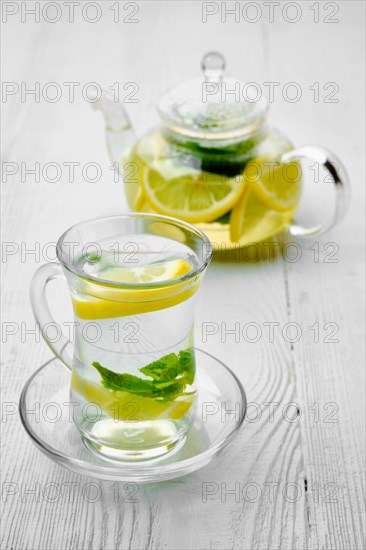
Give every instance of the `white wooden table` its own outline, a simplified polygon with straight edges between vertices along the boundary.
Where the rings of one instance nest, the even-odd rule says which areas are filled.
[[[316,549],[347,550],[364,548],[364,431],[365,395],[363,358],[364,330],[363,287],[364,181],[364,41],[363,36],[364,2],[301,2],[301,18],[292,24],[299,8],[279,4],[271,24],[268,9],[262,2],[248,9],[241,3],[238,23],[232,17],[221,23],[221,3],[202,8],[201,2],[145,2],[136,5],[120,3],[119,23],[115,23],[117,3],[98,2],[102,18],[94,24],[82,18],[82,0],[71,24],[65,2],[58,2],[59,12],[41,2],[40,23],[23,11],[34,7],[35,2],[1,2],[9,17],[3,25],[3,78],[13,95],[3,96],[3,161],[17,173],[3,175],[2,193],[3,255],[2,470],[2,549],[118,549]],[[205,469],[175,481],[137,487],[135,499],[128,498],[132,488],[99,483],[101,497],[91,503],[86,486],[94,480],[73,474],[52,463],[34,447],[22,428],[15,408],[22,388],[29,375],[51,356],[47,346],[26,330],[35,329],[28,296],[30,279],[37,266],[52,258],[51,248],[43,248],[72,224],[88,217],[126,212],[122,185],[115,183],[105,148],[102,121],[81,94],[84,84],[94,81],[106,87],[120,82],[122,98],[132,89],[122,90],[125,83],[136,82],[138,102],[126,105],[139,134],[158,121],[154,106],[160,93],[175,82],[198,74],[201,56],[212,48],[224,52],[230,73],[246,81],[278,82],[269,120],[290,135],[296,145],[319,143],[338,153],[348,168],[353,187],[353,199],[346,219],[333,231],[315,241],[298,242],[301,256],[295,263],[280,257],[276,261],[212,263],[204,283],[197,319],[196,344],[227,362],[244,383],[250,404],[244,428],[230,448]],[[263,336],[254,344],[250,333],[238,340],[221,332],[203,341],[203,327],[209,322],[245,328],[247,323],[259,323]],[[301,211],[302,219],[323,216],[332,188],[326,184],[314,188]],[[72,320],[66,289],[58,287],[55,316]],[[82,168],[89,162],[97,162],[103,171],[100,180],[92,184],[82,177]],[[301,87],[302,97],[296,104],[282,99],[282,90],[291,81]],[[52,504],[42,491],[50,483],[55,483],[62,496]],[[59,182],[47,181],[56,175],[44,167],[51,161],[62,166]],[[33,88],[39,81],[40,101],[27,94],[22,102],[21,90]],[[58,102],[49,102],[56,90],[46,84],[56,81],[62,94]],[[40,163],[40,182],[24,171]],[[293,345],[290,323],[301,329],[301,338]],[[67,82],[76,82],[74,103],[69,101]],[[72,183],[65,162],[78,162]],[[98,16],[95,6],[83,12],[89,21]],[[202,9],[218,11],[202,22]],[[258,6],[263,10],[259,22],[250,23],[258,14]],[[335,89],[336,102],[324,102]],[[74,499],[69,495],[70,482],[75,484]],[[268,323],[273,323],[275,333],[271,340]],[[123,18],[138,19],[136,23],[123,22]]]

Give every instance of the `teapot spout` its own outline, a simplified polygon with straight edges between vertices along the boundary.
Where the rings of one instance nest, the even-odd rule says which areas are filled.
[[[120,163],[124,154],[136,141],[136,137],[129,117],[124,107],[121,102],[115,102],[111,94],[104,91],[102,97],[97,101],[92,104],[94,108],[101,111],[104,116],[106,141],[108,153],[110,158],[113,163]]]

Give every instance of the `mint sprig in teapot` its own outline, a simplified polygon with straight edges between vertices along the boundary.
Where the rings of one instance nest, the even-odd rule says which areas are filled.
[[[108,151],[113,162],[118,162],[122,173],[128,202],[131,210],[139,212],[154,212],[182,219],[196,225],[207,234],[214,246],[228,249],[263,241],[286,229],[294,236],[313,236],[324,232],[334,226],[343,216],[348,205],[349,187],[347,174],[339,159],[325,149],[312,146],[295,149],[284,134],[267,124],[268,102],[263,98],[255,102],[245,100],[232,91],[245,85],[236,79],[224,77],[225,61],[221,53],[211,52],[204,56],[202,63],[203,77],[183,82],[163,95],[158,104],[161,126],[153,129],[141,138],[136,138],[124,106],[105,95],[95,105],[104,113]],[[332,219],[314,227],[302,227],[293,222],[301,195],[302,183],[300,158],[308,158],[322,166],[330,173],[336,192],[336,206]]]

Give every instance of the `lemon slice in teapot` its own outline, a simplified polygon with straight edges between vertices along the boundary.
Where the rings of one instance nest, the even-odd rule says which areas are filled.
[[[249,162],[245,168],[243,176],[245,184],[249,186],[268,207],[275,210],[283,212],[295,209],[300,199],[301,189],[301,167],[299,163],[294,161],[286,164],[282,164],[272,159],[262,158],[258,158]]]
[[[257,158],[248,163],[243,173],[244,191],[232,210],[230,218],[230,233],[232,241],[238,241],[245,236],[248,241],[254,241],[261,240],[260,235],[271,236],[286,226],[292,219],[300,198],[301,190],[301,169],[298,162],[293,162],[286,164],[281,164],[272,159],[262,158]]]
[[[244,182],[242,177],[225,178],[217,174],[190,171],[177,177],[166,179],[157,171],[152,169],[145,169],[143,176],[143,185],[147,200],[157,213],[179,218],[192,223],[209,222],[217,219],[229,211],[237,201],[243,190]]]
[[[230,237],[233,242],[240,242],[244,245],[251,244],[272,236],[283,229],[291,222],[294,213],[294,209],[283,212],[269,208],[255,192],[250,186],[247,186],[242,196],[231,212],[230,219]]]

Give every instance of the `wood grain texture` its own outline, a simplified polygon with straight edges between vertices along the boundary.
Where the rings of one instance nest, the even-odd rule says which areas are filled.
[[[18,94],[3,104],[3,161],[19,163],[98,162],[104,173],[99,183],[86,183],[79,173],[72,184],[65,169],[59,182],[21,180],[20,172],[2,184],[2,241],[15,247],[2,263],[2,321],[19,331],[4,338],[1,373],[3,406],[2,439],[2,546],[5,550],[164,549],[261,550],[360,550],[365,547],[364,480],[364,322],[363,297],[364,258],[361,246],[364,232],[364,144],[361,97],[364,84],[362,23],[365,11],[363,2],[339,2],[338,24],[312,23],[313,13],[304,1],[301,21],[291,25],[278,16],[272,24],[264,16],[258,24],[223,22],[217,16],[202,24],[200,2],[141,2],[138,24],[114,24],[106,1],[101,22],[91,25],[77,17],[74,23],[22,23],[14,15],[3,27],[3,80],[13,82],[95,82],[108,87],[117,81],[139,83],[139,103],[126,105],[139,134],[158,121],[154,106],[161,92],[178,80],[198,74],[201,55],[213,48],[224,52],[230,73],[248,81],[300,82],[304,96],[298,104],[276,99],[271,107],[271,122],[281,127],[297,145],[313,143],[326,145],[344,160],[353,183],[353,200],[346,221],[319,241],[319,259],[313,242],[298,243],[302,257],[295,263],[282,258],[258,262],[213,262],[201,291],[196,330],[196,344],[228,363],[243,382],[250,404],[245,427],[229,449],[203,470],[177,480],[146,486],[104,483],[66,471],[45,458],[27,438],[12,403],[16,403],[27,377],[51,355],[45,345],[23,329],[35,328],[27,292],[34,269],[51,257],[51,249],[44,249],[68,227],[83,218],[127,211],[121,183],[114,183],[104,143],[103,122],[78,93],[75,102],[21,102]],[[314,103],[310,87],[314,83],[338,82],[338,103]],[[58,282],[50,290],[57,319],[72,320],[66,289]],[[300,216],[322,216],[331,190],[325,185],[315,200],[306,196]],[[223,324],[230,331],[238,322],[242,336],[221,333],[203,339],[205,323]],[[263,332],[258,342],[243,338],[242,329],[249,323],[257,323]],[[290,322],[301,328],[301,339],[293,344],[281,335]],[[51,482],[62,495],[54,503],[49,496]],[[268,323],[274,323],[274,339],[270,341]],[[338,343],[327,341],[336,327]],[[26,246],[41,253],[24,255]],[[209,486],[214,494],[205,495]]]

